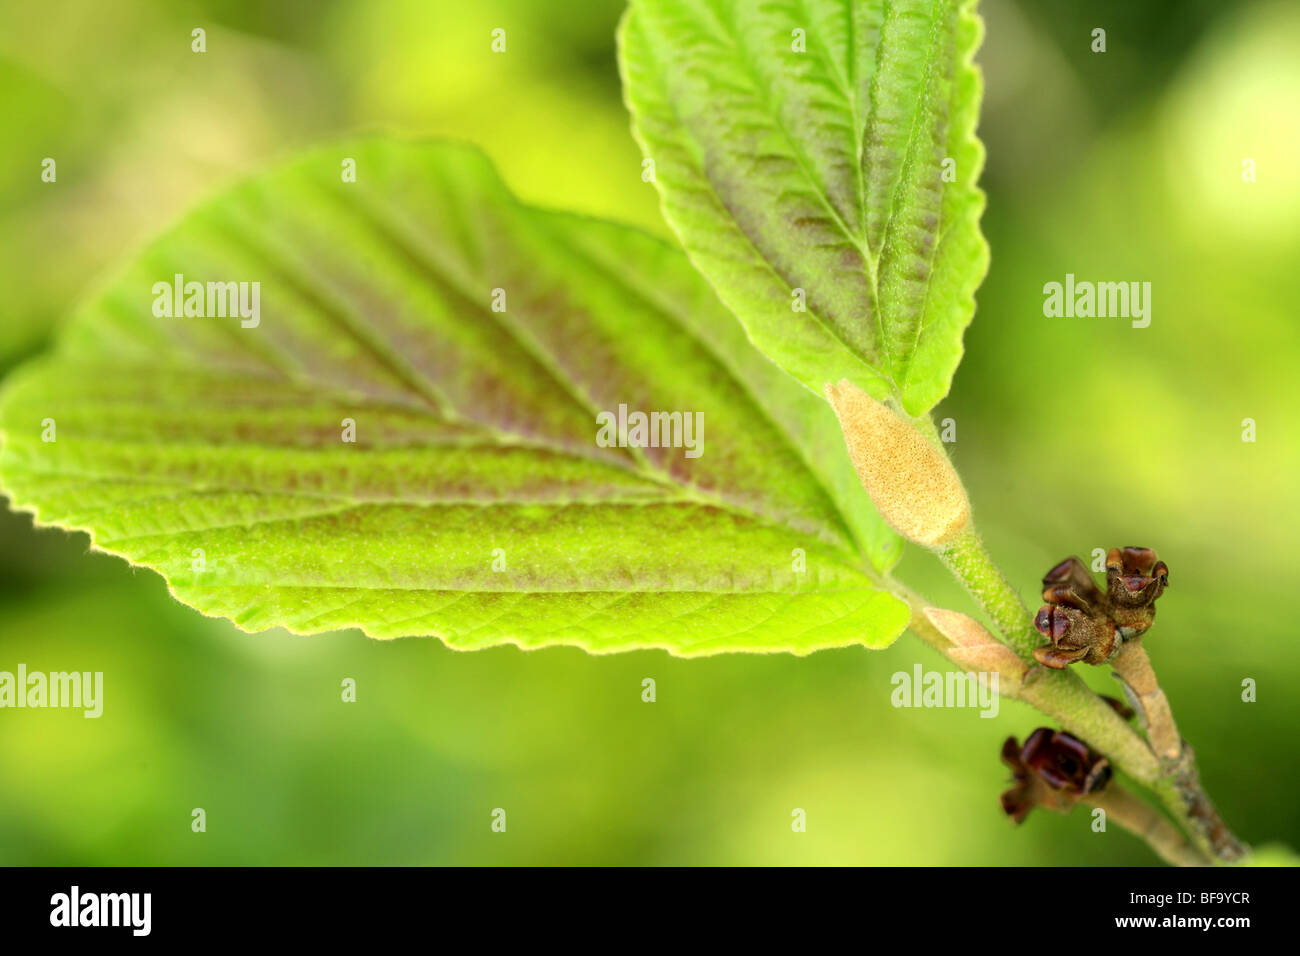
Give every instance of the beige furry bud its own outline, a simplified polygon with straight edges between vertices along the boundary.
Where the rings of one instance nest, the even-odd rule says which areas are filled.
[[[1008,695],[1016,695],[1028,669],[1028,663],[1008,647],[999,642],[979,623],[966,615],[950,610],[928,607],[923,609],[924,616],[955,646],[946,651],[948,657],[968,670],[978,672],[997,672],[1006,684],[1001,690]]]
[[[948,459],[909,422],[845,379],[837,385],[826,384],[825,393],[839,420],[850,458],[878,513],[900,534],[916,543],[935,549],[951,540],[969,524],[970,508],[964,487]]]

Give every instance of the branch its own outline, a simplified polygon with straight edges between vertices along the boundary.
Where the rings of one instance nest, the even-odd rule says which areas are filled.
[[[1182,743],[1166,696],[1159,685],[1150,660],[1141,642],[1141,637],[1127,641],[1111,663],[1117,675],[1128,691],[1130,700],[1138,711],[1152,746],[1162,761],[1177,761],[1182,753]]]
[[[1022,700],[1056,720],[1063,728],[1106,754],[1130,774],[1156,787],[1176,814],[1200,790],[1193,784],[1183,797],[1177,797],[1178,787],[1167,779],[1162,780],[1160,765],[1128,723],[1070,671],[1053,671],[1030,665],[971,618],[958,612],[924,606],[923,598],[892,578],[885,583],[911,608],[910,631],[965,670],[985,674],[997,672],[999,695]],[[1212,847],[1208,854],[1188,844],[1182,834],[1148,805],[1132,795],[1125,793],[1112,799],[1094,801],[1128,829],[1149,843],[1156,854],[1175,865],[1205,865],[1213,858],[1235,859],[1216,843],[1231,836],[1206,800],[1187,816],[1192,829],[1207,838],[1196,843]],[[1112,783],[1107,790],[1118,791],[1118,784]]]
[[[1148,746],[1112,711],[1109,721],[1102,719],[1088,698],[1110,711],[1095,693],[1069,670],[1032,669],[1020,697],[1061,721],[1065,728],[1108,755],[1124,771],[1156,791],[1179,823],[1186,828],[1202,851],[1223,862],[1239,860],[1246,850],[1228,829],[1201,786],[1192,750],[1181,742],[1166,697],[1159,688],[1145,651],[1139,645],[1129,658],[1122,652],[1112,661],[1127,684],[1133,688],[1143,709],[1153,746]],[[987,552],[972,523],[939,551],[941,559],[994,621],[1004,641],[1020,655],[1032,657],[1032,649],[1042,642],[1033,627],[1031,615]],[[1113,725],[1117,722],[1125,728],[1127,735],[1117,734]],[[1133,750],[1132,741],[1138,740],[1141,752]]]
[[[1129,676],[1163,760],[1146,742],[1071,670],[1031,666],[1035,649],[1043,645],[1029,612],[983,545],[973,522],[968,495],[928,415],[913,420],[877,401],[847,380],[825,386],[825,394],[839,421],[851,462],[879,515],[902,536],[935,552],[991,619],[1001,641],[1016,657],[1001,657],[988,645],[974,652],[969,643],[956,644],[938,620],[926,618],[919,597],[888,577],[885,583],[911,607],[913,632],[967,669],[974,654],[983,655],[999,673],[1013,673],[1016,695],[1054,718],[1070,733],[1088,743],[1136,780],[1155,789],[1201,850],[1225,862],[1241,857],[1243,849],[1221,821],[1201,787],[1190,748],[1181,746],[1168,706],[1140,649],[1121,664]]]
[[[1065,679],[1054,691],[1048,691],[1043,669],[1029,664],[972,618],[955,611],[920,606],[920,596],[893,581],[894,593],[908,602],[912,610],[911,629],[919,637],[966,670],[981,674],[998,673],[998,695],[1022,699],[1055,719],[1074,734],[1090,741],[1101,741],[1097,748],[1112,754],[1125,753],[1139,765],[1154,764],[1152,757],[1125,721],[1069,672],[1049,672]],[[1103,805],[1117,821],[1151,844],[1153,850],[1165,860],[1182,865],[1205,865],[1209,858],[1188,844],[1181,833],[1144,802],[1127,794],[1113,798],[1115,806]],[[1070,693],[1060,693],[1062,687],[1070,687]],[[1119,789],[1114,782],[1107,789]],[[1075,695],[1076,683],[1082,690]]]
[[[964,530],[937,552],[943,563],[989,616],[1006,643],[1027,660],[1032,660],[1032,650],[1043,642],[1041,637],[1033,627],[1032,617],[1018,595],[989,555],[972,523]]]
[[[1101,791],[1084,798],[1086,802],[1105,811],[1108,819],[1112,819],[1145,841],[1164,861],[1177,866],[1205,866],[1210,864],[1210,859],[1188,841],[1182,832],[1146,803],[1125,790],[1118,783],[1112,782]]]

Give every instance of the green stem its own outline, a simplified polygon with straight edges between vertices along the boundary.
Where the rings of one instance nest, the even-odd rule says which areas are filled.
[[[1064,729],[1106,754],[1130,776],[1149,786],[1158,780],[1161,772],[1159,763],[1141,736],[1080,678],[1070,670],[1056,671],[1039,666],[1031,671],[1021,691],[1021,698],[1058,721]]]
[[[1004,642],[1027,660],[1032,660],[1032,650],[1043,642],[1033,627],[1030,613],[995,563],[972,525],[961,532],[938,552],[940,558],[993,621]]]
[[[1064,728],[1103,752],[1135,779],[1153,788],[1203,852],[1220,861],[1234,861],[1246,852],[1219,816],[1201,785],[1191,748],[1185,746],[1177,760],[1161,760],[1151,747],[1072,671],[1037,667],[1030,673],[1019,696],[1061,722]],[[994,562],[972,524],[939,552],[942,559],[994,622],[1006,644],[1028,660],[1043,640],[1033,627],[1031,614]],[[1157,722],[1161,731],[1176,735],[1173,718],[1163,694],[1158,694],[1165,711]],[[1152,742],[1172,746],[1159,733]],[[1142,682],[1142,688],[1153,695],[1152,689]],[[1153,671],[1148,683],[1155,684]]]
[[[1070,670],[1051,670],[1035,664],[1015,696],[1056,720],[1064,729],[1105,753],[1132,777],[1142,783],[1152,785],[1160,778],[1161,768],[1156,758],[1140,735],[1079,677]],[[891,577],[884,583],[897,596],[908,604],[911,611],[910,628],[917,637],[947,656],[952,646],[930,623],[921,611],[927,604],[924,598]]]
[[[1021,691],[1021,698],[1058,720],[1066,730],[1107,753],[1134,778],[1147,785],[1153,785],[1161,776],[1160,764],[1145,741],[1072,671],[1035,667]],[[991,557],[974,527],[970,526],[960,533],[939,552],[940,558],[991,619],[1004,642],[1026,660],[1033,661],[1032,650],[1044,642],[1033,626],[1031,613]]]
[[[1139,637],[1127,641],[1110,663],[1116,674],[1132,695],[1132,701],[1139,710],[1150,743],[1162,761],[1177,761],[1182,753],[1182,742],[1166,696],[1160,687],[1150,660]]]
[[[1088,803],[1106,811],[1107,816],[1145,841],[1165,861],[1176,866],[1206,866],[1212,860],[1187,840],[1185,836],[1156,810],[1112,781],[1102,791],[1084,799]]]
[[[1056,719],[1070,732],[1105,753],[1131,777],[1153,789],[1202,851],[1219,861],[1234,861],[1242,856],[1245,850],[1222,821],[1201,786],[1190,747],[1184,749],[1183,758],[1176,764],[1160,761],[1150,746],[1072,671],[1036,667],[1026,680],[1019,697]],[[959,534],[939,552],[941,559],[993,621],[1004,642],[1024,658],[1032,660],[1032,650],[1043,642],[1033,626],[1031,614],[990,556],[972,525]]]
[[[1183,824],[1198,847],[1215,861],[1232,862],[1242,859],[1249,849],[1241,844],[1219,815],[1201,784],[1192,749],[1185,744],[1176,764],[1164,764],[1164,774],[1154,788],[1172,814]]]
[[[995,637],[1031,666],[1027,673],[1017,666],[1016,695],[1058,721],[1063,728],[1105,754],[1132,778],[1154,790],[1199,849],[1216,861],[1231,861],[1245,852],[1220,819],[1200,785],[1190,747],[1184,747],[1177,761],[1159,759],[1153,748],[1072,670],[1049,669],[1034,662],[1033,651],[1044,642],[1034,627],[1031,613],[989,554],[965,510],[964,528],[945,537],[911,539],[933,549],[994,623]],[[924,601],[888,576],[883,583],[908,604],[912,613],[911,628],[920,638],[953,659],[954,646],[923,616]],[[851,422],[853,435],[845,433],[851,456],[870,458],[875,446],[861,439],[862,422]],[[944,456],[947,456],[929,415],[911,421],[918,432]],[[906,515],[906,495],[890,502],[896,512]],[[935,477],[933,467],[916,478],[921,485]],[[947,468],[943,479],[959,481]],[[870,493],[870,481],[863,476],[864,485]],[[1171,713],[1167,725],[1174,727]]]
[[[1245,851],[1220,818],[1200,784],[1190,748],[1185,748],[1184,759],[1176,766],[1160,761],[1146,741],[1071,670],[1056,670],[1035,665],[1017,696],[1057,721],[1066,730],[1107,755],[1132,778],[1153,789],[1203,853],[1220,862],[1238,859]],[[991,557],[972,524],[938,552],[941,559],[993,622],[1001,640],[1026,660],[1032,661],[1032,650],[1043,642],[1032,625],[1032,615]],[[906,590],[901,595],[913,609],[913,631],[943,652],[942,636],[924,631],[933,629],[919,612],[918,596]]]

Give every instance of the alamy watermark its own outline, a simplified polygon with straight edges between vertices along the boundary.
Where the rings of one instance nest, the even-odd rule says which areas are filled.
[[[1073,273],[1066,274],[1064,283],[1052,281],[1043,286],[1044,301],[1043,312],[1045,317],[1088,318],[1129,318],[1133,328],[1147,328],[1151,321],[1151,282],[1108,282],[1076,281]]]
[[[129,927],[135,937],[148,936],[151,931],[151,893],[104,893],[82,892],[79,886],[73,885],[68,893],[56,893],[51,898],[50,925],[54,927]]]
[[[26,665],[20,662],[16,672],[0,671],[0,708],[83,708],[85,718],[99,718],[103,713],[103,672],[28,672]]]
[[[208,317],[219,318],[239,316],[243,328],[256,328],[260,323],[260,281],[239,281],[209,282],[186,281],[183,274],[174,274],[172,282],[160,281],[152,285],[154,300],[152,309],[154,317]]]
[[[893,674],[890,682],[895,687],[891,695],[891,704],[897,708],[979,708],[981,718],[995,718],[999,711],[999,673],[995,671],[987,673],[924,671],[918,662],[911,673],[900,671]]]
[[[596,442],[599,447],[660,447],[683,448],[685,458],[699,458],[703,451],[703,412],[656,412],[628,411],[627,404],[619,404],[617,413],[604,410],[596,415],[597,432]]]

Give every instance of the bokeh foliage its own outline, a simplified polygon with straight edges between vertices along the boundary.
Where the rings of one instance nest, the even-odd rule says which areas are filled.
[[[943,661],[910,638],[885,651],[679,661],[656,651],[594,659],[577,650],[452,652],[435,641],[373,642],[352,631],[316,638],[245,634],[172,603],[158,576],[88,552],[84,537],[32,530],[27,517],[0,513],[0,668],[105,670],[105,716],[96,722],[65,711],[0,711],[0,863],[166,863],[1153,863],[1147,849],[1124,833],[1091,834],[1085,817],[1034,816],[1016,833],[998,812],[1000,740],[1038,725],[1038,714],[1010,702],[996,721],[964,711],[892,709],[889,674]],[[993,259],[952,394],[935,415],[957,422],[956,455],[990,546],[1030,601],[1040,574],[1065,554],[1132,543],[1157,547],[1173,573],[1148,645],[1210,791],[1243,839],[1300,844],[1297,684],[1300,666],[1289,612],[1300,452],[1297,391],[1300,201],[1297,182],[1300,11],[1286,2],[1178,5],[1120,0],[1089,4],[986,1],[985,218]],[[621,104],[613,50],[619,2],[442,4],[413,0],[136,3],[53,0],[0,7],[0,281],[8,294],[0,334],[0,370],[39,349],[75,303],[103,284],[133,248],[232,177],[327,138],[372,128],[447,135],[478,142],[525,200],[631,222],[666,236]],[[1042,286],[1065,275],[1153,282],[1153,325],[1043,318]],[[968,607],[929,557],[909,552],[899,570],[940,603]],[[510,52],[490,55],[488,32],[505,26]],[[58,158],[58,185],[38,181],[42,157]],[[1088,52],[1092,27],[1108,27],[1108,53]],[[208,29],[208,54],[189,53],[192,27]],[[358,680],[359,703],[339,703],[341,678]],[[1259,680],[1258,703],[1240,702],[1241,678]],[[208,833],[190,833],[190,809],[208,810]],[[808,833],[790,833],[791,808],[808,810]],[[507,808],[509,832],[490,833],[492,808]],[[658,680],[658,703],[641,703],[642,678]],[[1241,182],[1242,158],[1258,161],[1259,182]],[[1240,441],[1245,417],[1257,420],[1258,442]]]

